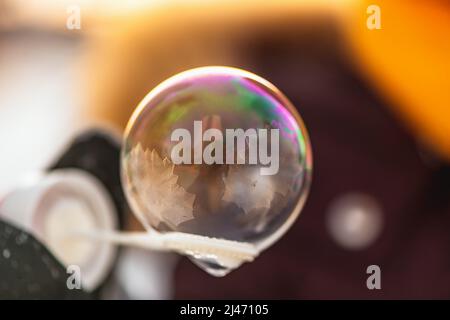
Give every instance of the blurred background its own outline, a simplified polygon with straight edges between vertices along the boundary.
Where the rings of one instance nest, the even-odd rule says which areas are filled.
[[[83,0],[0,0],[0,198],[14,188],[27,173],[46,169],[76,135],[89,128],[107,128],[119,136],[138,102],[160,82],[181,71],[207,65],[227,65],[251,71],[273,82],[296,106],[309,131],[314,154],[314,176],[310,196],[298,221],[281,240],[252,263],[243,266],[224,278],[213,278],[184,258],[132,249],[121,250],[111,275],[96,298],[166,299],[265,298],[283,299],[340,298],[450,298],[450,2],[441,0],[421,1],[310,0],[259,1]],[[374,264],[381,267],[382,290],[368,290],[366,267]],[[368,24],[373,14],[370,4],[380,8],[380,28],[371,29]],[[140,229],[129,212],[125,212],[124,229]],[[80,25],[74,23],[78,12]]]

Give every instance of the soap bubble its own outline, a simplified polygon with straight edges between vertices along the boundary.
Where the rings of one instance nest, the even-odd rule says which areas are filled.
[[[149,93],[136,109],[127,126],[122,154],[122,175],[124,188],[133,211],[147,230],[156,230],[160,232],[174,231],[221,239],[250,243],[262,251],[281,237],[297,218],[304,204],[310,185],[312,169],[311,149],[306,129],[301,118],[290,102],[269,82],[246,71],[225,67],[204,67],[183,72],[165,81]],[[208,271],[213,263],[203,258],[203,265],[195,256],[194,260]]]

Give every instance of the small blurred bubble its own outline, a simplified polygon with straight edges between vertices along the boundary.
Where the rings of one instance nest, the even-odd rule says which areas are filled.
[[[339,197],[331,203],[327,215],[327,227],[332,237],[338,244],[347,249],[354,250],[358,250],[366,248],[372,244],[377,238],[381,231],[383,222],[382,215],[382,211],[376,200],[370,196],[358,193],[350,193]]]

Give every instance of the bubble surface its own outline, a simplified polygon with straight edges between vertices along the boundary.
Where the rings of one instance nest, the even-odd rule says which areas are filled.
[[[304,204],[310,185],[312,169],[311,149],[306,129],[300,116],[286,97],[267,81],[249,72],[227,67],[204,67],[183,72],[165,81],[149,93],[136,109],[127,126],[122,154],[122,176],[125,192],[134,213],[148,230],[155,229],[160,232],[174,231],[254,244],[261,252],[282,236],[297,218]],[[211,273],[221,275],[227,273],[214,256],[200,257],[195,252],[190,254],[192,260]]]

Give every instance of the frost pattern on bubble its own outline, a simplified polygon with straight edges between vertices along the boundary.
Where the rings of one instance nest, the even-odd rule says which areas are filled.
[[[165,81],[147,95],[135,111],[127,127],[122,154],[122,177],[127,198],[134,212],[147,229],[155,229],[161,232],[173,231],[220,239],[249,243],[263,250],[276,241],[293,223],[303,207],[309,188],[312,170],[311,147],[303,121],[292,104],[272,85],[260,77],[241,70],[221,67],[207,67],[187,71]],[[207,270],[220,270],[217,257],[201,257],[192,255],[192,260]],[[228,272],[221,269],[220,274]]]
[[[171,227],[175,228],[180,224],[194,218],[193,213],[193,206],[195,195],[187,192],[184,188],[177,184],[178,176],[174,174],[174,166],[166,156],[163,160],[155,149],[152,150],[146,149],[145,152],[139,143],[131,152],[130,157],[130,162],[131,175],[142,177],[136,181],[135,188],[143,194],[141,198],[146,203],[142,204],[148,209],[149,214],[145,214],[144,218],[149,220],[153,224],[159,221],[163,221]]]

